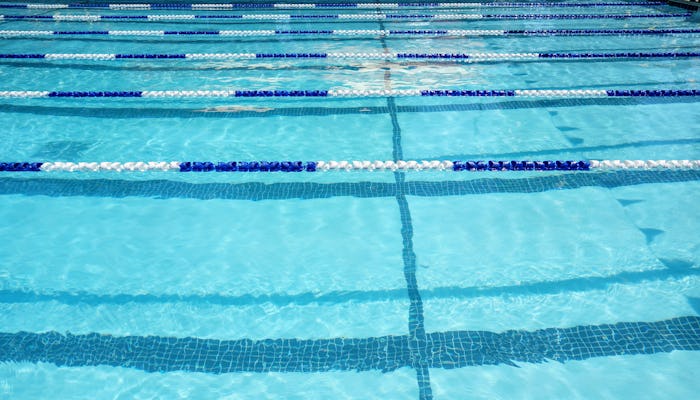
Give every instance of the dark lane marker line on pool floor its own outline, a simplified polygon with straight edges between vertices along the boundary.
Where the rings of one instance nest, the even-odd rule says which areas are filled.
[[[50,363],[60,367],[113,366],[160,373],[178,371],[218,374],[241,372],[278,372],[381,371],[386,373],[414,365],[409,349],[411,338],[407,335],[360,338],[231,340],[153,336],[116,336],[98,333],[74,334],[51,331],[43,333],[21,332],[0,332],[0,364],[7,362]],[[621,322],[613,324],[583,325],[565,328],[549,328],[531,331],[523,330],[510,330],[499,333],[487,331],[452,331],[431,333],[425,337],[423,364],[432,368],[451,369],[487,365],[507,365],[518,368],[518,363],[538,364],[550,361],[564,362],[602,357],[626,356],[700,350],[700,316],[684,316],[656,322]],[[432,394],[420,392],[427,398]]]
[[[402,256],[404,267],[404,276],[407,283],[408,296],[410,301],[408,326],[409,330],[408,345],[410,365],[416,370],[420,400],[429,400],[433,399],[427,360],[423,355],[427,352],[427,339],[424,326],[423,304],[418,288],[416,274],[416,258],[413,248],[413,233],[412,220],[407,200],[405,194],[405,172],[394,172],[396,184],[396,198],[399,208],[401,220],[401,231],[403,247]],[[394,161],[403,160],[403,154],[401,140],[401,129],[398,122],[397,109],[394,97],[387,97],[387,105],[392,124],[392,156]],[[391,89],[391,70],[387,65],[384,75],[384,81],[385,89]],[[385,37],[381,37],[380,42],[385,53],[390,54]],[[380,29],[385,30],[384,23],[379,21]]]
[[[61,197],[93,197],[114,198],[137,197],[156,200],[175,199],[220,199],[250,201],[296,199],[317,199],[338,197],[376,198],[395,197],[397,193],[397,183],[374,181],[330,183],[308,182],[280,182],[267,184],[259,182],[230,183],[226,182],[204,183],[181,182],[162,179],[144,181],[120,179],[80,179],[0,177],[0,195],[11,195]],[[405,195],[424,197],[438,197],[476,195],[496,193],[537,193],[576,189],[586,187],[614,188],[656,183],[700,182],[700,170],[623,170],[592,173],[576,173],[536,176],[509,179],[499,178],[481,178],[460,180],[432,181],[413,180],[402,184],[401,192]]]

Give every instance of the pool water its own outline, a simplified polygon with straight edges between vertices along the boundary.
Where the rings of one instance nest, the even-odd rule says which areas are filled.
[[[0,172],[0,398],[199,398],[582,399],[693,398],[700,389],[700,169],[589,171],[366,171],[210,173],[144,172]],[[0,54],[352,53],[346,58],[94,59],[0,58],[0,91],[358,90],[358,97],[190,98],[0,98],[0,161],[76,162],[284,160],[700,160],[700,110],[697,97],[475,97],[365,96],[366,90],[699,90],[700,56],[482,60],[370,58],[362,54],[647,53],[700,53],[698,33],[643,35],[334,35],[311,33],[262,36],[180,35],[138,36],[103,34],[0,35]],[[0,26],[0,31],[247,30],[416,30],[699,29],[698,18],[684,9],[656,3],[575,0],[558,4],[484,4],[480,7],[438,4],[328,8],[264,8],[259,4],[231,10],[83,8],[0,8]],[[130,18],[95,21],[57,21],[24,17],[60,15],[165,16],[177,14],[222,15],[264,14],[268,20],[202,18],[182,21]],[[370,13],[397,15],[468,14],[507,15],[512,17],[472,19],[406,17],[375,20],[312,18],[308,16]],[[682,14],[655,18],[612,18],[608,16]],[[514,15],[552,15],[552,19],[515,19]],[[308,17],[276,20],[268,16],[293,15]],[[564,15],[598,15],[574,20]]]

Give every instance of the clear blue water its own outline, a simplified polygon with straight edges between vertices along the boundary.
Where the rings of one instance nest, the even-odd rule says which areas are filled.
[[[700,240],[700,174],[695,171],[528,173],[369,172],[301,174],[53,173],[0,175],[0,392],[1,398],[290,398],[581,399],[692,398],[700,387]],[[316,160],[465,159],[700,159],[700,110],[695,97],[660,99],[382,98],[338,99],[0,99],[0,158],[4,161]],[[698,89],[700,60],[678,59],[511,61],[472,63],[366,60],[282,60],[0,61],[0,90],[417,89]],[[369,52],[502,53],[525,52],[647,52],[700,51],[700,35],[663,36],[407,38],[274,37],[270,38],[115,37],[1,38],[0,53],[156,53]],[[0,21],[1,30],[216,29],[380,29],[380,22],[99,22],[95,23]],[[387,29],[457,29],[698,28],[697,19],[382,22]],[[600,8],[464,9],[459,13],[596,14],[683,12],[670,6]],[[158,14],[223,12],[2,9],[3,14]],[[247,13],[364,13],[368,10],[256,10]]]

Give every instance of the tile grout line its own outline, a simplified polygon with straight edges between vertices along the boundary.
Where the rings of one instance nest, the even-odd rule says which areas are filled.
[[[404,275],[407,285],[407,290],[410,303],[408,326],[409,330],[408,345],[410,355],[411,365],[416,371],[420,400],[433,400],[432,391],[427,360],[420,354],[426,350],[427,339],[424,326],[423,304],[418,288],[416,276],[416,258],[413,248],[413,229],[411,215],[405,193],[405,172],[394,172],[396,184],[396,199],[399,207],[401,222],[401,232],[403,245],[402,256],[404,267]],[[401,129],[398,122],[397,109],[394,97],[387,97],[387,104],[392,124],[392,156],[395,162],[404,158],[401,142]],[[385,89],[391,89],[391,73],[388,67],[384,73],[384,83]],[[380,40],[384,53],[389,53],[385,38],[381,36]],[[384,22],[379,21],[380,29],[385,30]]]

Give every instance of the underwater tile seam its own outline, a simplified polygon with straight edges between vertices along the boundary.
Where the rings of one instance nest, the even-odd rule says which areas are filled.
[[[700,57],[700,52],[620,52],[598,53],[450,53],[446,52],[428,53],[355,53],[347,52],[323,53],[312,52],[308,53],[140,53],[124,53],[120,54],[100,53],[0,53],[0,59],[72,60],[94,60],[98,61],[117,60],[139,60],[160,61],[173,59],[192,60],[252,59],[281,60],[288,61],[298,59],[374,59],[378,60],[395,59],[411,61],[427,60],[434,61],[442,60],[471,62],[488,61],[508,61],[545,59],[545,61],[554,60],[623,59],[637,59],[652,58],[657,59],[680,58],[695,58]]]
[[[309,22],[321,20],[388,20],[466,20],[555,20],[608,19],[622,20],[630,19],[680,18],[692,17],[693,13],[620,14],[393,14],[369,13],[367,14],[254,14],[228,15],[199,15],[195,14],[149,15],[0,15],[0,20],[25,20],[49,22],[96,22],[105,21],[112,22],[123,20],[146,22],[181,21],[190,21],[205,22],[213,20],[293,20],[297,19]]]
[[[73,36],[139,36],[162,37],[166,36],[233,37],[274,36],[317,36],[321,37],[332,36],[350,37],[357,36],[382,37],[387,36],[436,36],[443,37],[447,36],[458,37],[482,36],[630,36],[700,34],[700,29],[691,28],[683,29],[665,29],[647,28],[645,29],[556,29],[534,30],[465,30],[461,29],[427,30],[408,29],[404,30],[340,29],[316,30],[312,29],[306,30],[192,30],[185,31],[165,30],[91,30],[87,31],[77,30],[64,31],[42,30],[0,30],[0,37],[33,37],[50,36],[54,37]]]
[[[247,8],[280,9],[311,9],[334,8],[355,8],[359,9],[378,8],[404,8],[409,7],[432,8],[535,8],[543,7],[564,8],[609,7],[646,6],[666,5],[665,2],[647,1],[649,2],[592,2],[575,4],[543,2],[512,2],[436,3],[422,2],[403,3],[399,2],[393,3],[306,3],[302,4],[282,3],[221,3],[217,4],[157,3],[132,4],[118,3],[80,3],[58,4],[25,3],[1,4],[0,8],[56,9],[72,9],[91,8],[118,10],[153,10],[174,9],[197,10],[221,10]]]

